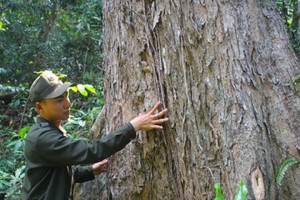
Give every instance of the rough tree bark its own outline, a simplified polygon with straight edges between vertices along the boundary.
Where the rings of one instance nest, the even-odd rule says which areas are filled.
[[[147,112],[159,99],[169,111],[170,123],[165,125],[164,130],[137,134],[137,138],[124,149],[110,158],[106,186],[101,190],[82,190],[78,198],[93,199],[96,195],[100,199],[214,199],[215,195],[213,184],[220,181],[225,199],[233,199],[240,180],[244,180],[249,191],[248,199],[296,199],[300,196],[299,167],[289,170],[280,188],[276,188],[275,179],[276,169],[281,160],[287,156],[293,156],[299,159],[300,133],[299,93],[294,86],[294,77],[300,73],[299,62],[289,42],[285,27],[273,1],[257,0],[247,1],[229,0],[195,1],[163,0],[157,1],[145,0],[139,1],[117,0],[105,0],[104,5],[104,52],[106,112],[105,132],[109,133],[130,120],[139,113]],[[290,87],[284,87],[283,83],[290,83]],[[95,187],[98,183],[88,183]]]

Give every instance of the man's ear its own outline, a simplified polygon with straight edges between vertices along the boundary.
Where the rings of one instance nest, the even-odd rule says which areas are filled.
[[[40,102],[36,102],[35,106],[36,110],[40,113],[43,111],[43,104]]]

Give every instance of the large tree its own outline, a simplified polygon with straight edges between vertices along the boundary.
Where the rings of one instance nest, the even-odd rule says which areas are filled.
[[[81,191],[80,197],[121,199],[214,199],[214,183],[220,182],[225,199],[233,199],[238,184],[243,179],[249,192],[248,199],[297,199],[300,193],[299,168],[291,168],[285,178],[281,187],[277,187],[275,181],[276,169],[283,158],[291,156],[299,160],[300,137],[300,102],[297,76],[300,72],[300,65],[291,45],[284,24],[273,0],[253,0],[249,1],[231,0],[181,0],[139,1],[108,0],[104,2],[104,34],[105,102],[105,132],[108,133],[127,122],[139,113],[146,112],[158,101],[162,101],[164,107],[169,109],[170,123],[165,125],[163,131],[138,133],[135,141],[129,144],[126,148],[109,159],[109,168],[104,189],[97,193],[98,184],[92,183],[94,192],[90,189],[85,193]]]

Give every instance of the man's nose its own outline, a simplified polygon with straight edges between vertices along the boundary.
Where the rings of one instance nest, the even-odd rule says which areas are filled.
[[[64,106],[68,108],[71,107],[72,104],[71,103],[68,97],[65,99],[64,105],[66,105]]]

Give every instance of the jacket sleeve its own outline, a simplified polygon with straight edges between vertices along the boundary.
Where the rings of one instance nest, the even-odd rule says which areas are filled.
[[[73,177],[75,182],[78,183],[86,182],[87,181],[94,180],[95,178],[95,176],[93,172],[92,166],[78,166],[77,168],[76,166]]]
[[[104,159],[117,152],[124,148],[130,141],[136,137],[136,133],[131,123],[127,123],[115,131],[105,136],[100,139],[89,142],[82,140],[75,140],[64,136],[56,130],[50,129],[49,131],[45,131],[38,137],[37,146],[37,152],[39,159],[43,161],[45,165],[54,166],[76,165],[81,164],[89,164],[97,162]]]

